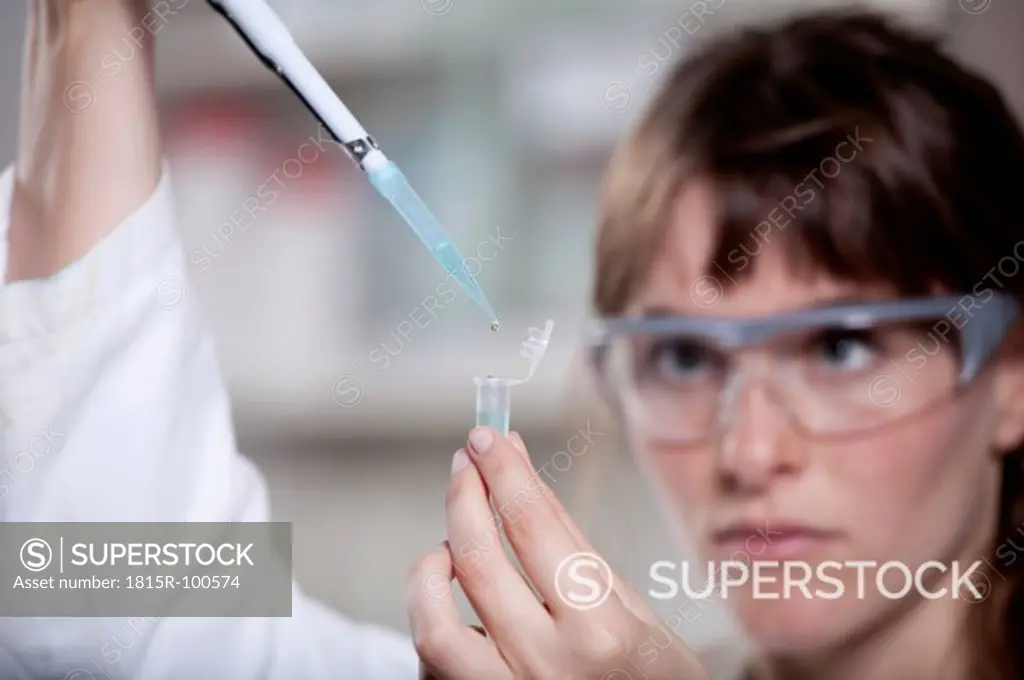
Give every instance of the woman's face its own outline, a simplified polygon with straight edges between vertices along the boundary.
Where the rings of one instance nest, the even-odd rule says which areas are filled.
[[[930,560],[963,560],[965,568],[981,550],[995,522],[1000,469],[993,449],[1020,437],[1020,425],[1006,424],[1000,402],[1001,385],[986,373],[961,399],[944,401],[917,416],[854,439],[823,442],[802,438],[756,384],[746,387],[726,434],[698,448],[660,444],[638,429],[629,433],[647,476],[696,543],[703,560],[755,562],[764,560],[808,562],[870,560],[880,564],[895,559],[913,568]],[[824,277],[793,279],[776,242],[788,238],[784,231],[748,236],[749,252],[757,252],[754,239],[761,240],[761,252],[750,258],[748,278],[726,290],[705,275],[714,233],[713,194],[705,183],[693,182],[682,191],[666,245],[660,252],[635,306],[669,308],[681,314],[745,317],[779,313],[849,297],[881,294]],[[751,587],[731,591],[728,600],[746,631],[767,652],[798,654],[822,650],[855,633],[872,628],[911,599],[889,600],[868,587],[863,598],[857,597],[857,571],[842,570],[846,596],[840,599],[807,598],[797,590],[787,598],[779,581],[761,591],[783,593],[779,599],[755,598]],[[902,578],[885,582],[895,591],[902,583]],[[744,525],[748,528],[723,535],[722,530]],[[694,590],[705,585],[691,577]]]

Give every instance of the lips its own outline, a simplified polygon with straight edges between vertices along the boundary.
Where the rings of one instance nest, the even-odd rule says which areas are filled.
[[[712,543],[718,551],[724,553],[724,559],[749,561],[754,560],[779,561],[794,558],[800,555],[807,554],[839,539],[843,535],[839,531],[788,522],[766,520],[758,522],[744,522],[730,525],[715,531],[711,535]]]

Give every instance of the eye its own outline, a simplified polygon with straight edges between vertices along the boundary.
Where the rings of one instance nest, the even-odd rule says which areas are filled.
[[[659,381],[672,381],[693,380],[704,376],[718,367],[717,353],[700,343],[690,340],[678,338],[667,338],[653,343],[645,353],[641,372],[647,377]]]
[[[874,364],[878,356],[878,350],[877,343],[870,332],[864,330],[832,329],[824,332],[814,341],[813,348],[818,358],[830,371],[843,372],[855,372],[862,371]]]

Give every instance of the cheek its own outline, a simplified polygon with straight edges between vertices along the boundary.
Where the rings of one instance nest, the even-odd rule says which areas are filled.
[[[862,550],[878,555],[901,555],[907,558],[937,559],[950,550],[959,530],[973,526],[982,508],[987,464],[985,424],[969,405],[957,404],[940,408],[869,439],[815,453],[815,458],[826,470],[837,498],[843,498],[846,505],[845,522]]]
[[[985,444],[988,425],[979,410],[966,403],[942,407],[883,433],[846,444],[831,443],[823,447],[808,446],[803,479],[796,482],[797,495],[815,499],[823,517],[850,532],[856,560],[873,556],[933,559],[949,550],[958,530],[978,525],[985,507],[987,458]],[[632,442],[639,466],[664,507],[687,527],[700,526],[718,502],[715,457],[710,449],[681,450],[642,440]],[[806,507],[807,503],[795,502],[796,507]]]

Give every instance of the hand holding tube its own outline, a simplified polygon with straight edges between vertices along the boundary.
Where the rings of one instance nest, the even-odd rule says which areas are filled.
[[[407,589],[412,633],[427,677],[446,680],[578,679],[583,680],[702,680],[708,677],[692,651],[607,567],[531,464],[524,444],[516,433],[507,438],[490,428],[476,428],[453,460],[452,477],[446,499],[448,541],[421,558],[410,573]],[[452,595],[452,579],[457,579],[488,633],[487,638],[461,623],[457,603]],[[498,527],[502,529],[525,572],[521,573],[505,553]],[[491,502],[501,515],[493,517]]]

